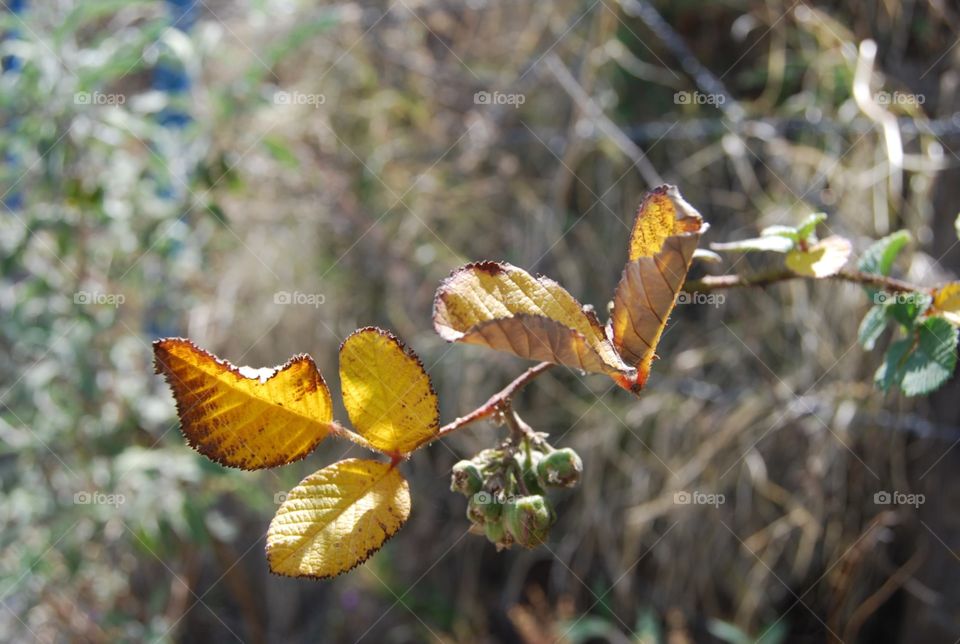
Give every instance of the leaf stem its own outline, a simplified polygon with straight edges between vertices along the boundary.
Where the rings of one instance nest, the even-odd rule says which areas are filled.
[[[337,420],[332,420],[329,425],[330,434],[343,438],[369,450],[379,453],[383,451],[376,448],[364,437],[341,424]]]

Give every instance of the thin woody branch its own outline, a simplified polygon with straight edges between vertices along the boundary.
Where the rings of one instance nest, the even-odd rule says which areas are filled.
[[[529,383],[546,371],[555,366],[553,363],[542,362],[530,368],[501,390],[489,398],[485,403],[468,414],[458,418],[442,427],[430,442],[443,438],[459,429],[478,421],[492,416],[501,411],[509,409],[513,396]]]
[[[786,268],[752,274],[738,275],[707,276],[698,280],[688,281],[682,289],[688,292],[710,292],[723,289],[749,287],[763,287],[782,282],[797,279],[819,279],[814,277],[797,274]],[[871,286],[891,292],[910,292],[931,293],[936,289],[916,285],[896,278],[850,270],[845,270],[827,278],[830,279],[854,283],[864,286]]]

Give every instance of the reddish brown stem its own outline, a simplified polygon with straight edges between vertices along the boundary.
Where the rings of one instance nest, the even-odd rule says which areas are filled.
[[[501,411],[509,409],[512,397],[530,382],[546,371],[555,366],[553,363],[542,362],[530,368],[497,393],[490,397],[485,403],[468,414],[458,418],[440,428],[437,434],[432,437],[428,443],[443,438],[459,429],[478,421],[492,416]]]

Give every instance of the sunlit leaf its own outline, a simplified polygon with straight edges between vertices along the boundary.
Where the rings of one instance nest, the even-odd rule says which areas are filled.
[[[685,279],[702,232],[707,228],[698,213],[682,199],[673,186],[655,192],[644,200],[634,230],[644,230],[645,240],[659,240],[660,245],[655,248],[648,242],[642,249],[651,255],[635,257],[626,265],[615,293],[610,325],[610,333],[615,347],[624,361],[636,367],[636,378],[630,383],[618,382],[630,390],[639,391],[645,385],[657,346]],[[664,212],[670,210],[674,222],[665,221]],[[665,226],[667,230],[659,230],[656,226]],[[676,225],[676,221],[683,221],[682,226]]]
[[[795,246],[795,242],[790,238],[786,236],[776,235],[769,235],[756,238],[720,243],[713,243],[709,246],[714,250],[733,252],[771,252],[786,253],[791,251]]]
[[[422,364],[414,353],[406,349],[398,339],[391,334],[378,328],[369,327],[355,331],[345,340],[340,351],[340,371],[342,394],[345,408],[355,429],[374,448],[387,453],[408,453],[434,436],[439,428],[439,414],[437,398]]]
[[[908,396],[922,395],[932,392],[943,384],[953,375],[957,360],[957,330],[943,318],[929,317],[918,328],[918,341],[916,349],[908,356],[903,368],[903,376],[900,382],[901,389]]]
[[[814,234],[818,225],[827,219],[827,215],[824,213],[813,213],[804,219],[797,228],[797,238],[801,240],[808,239],[813,234]]]
[[[799,275],[820,278],[828,277],[839,272],[847,262],[852,250],[851,242],[845,238],[837,236],[830,236],[812,245],[806,250],[795,250],[790,252],[785,259],[785,263],[788,268]]]
[[[535,278],[524,270],[506,263],[480,262],[457,269],[439,286],[434,303],[434,326],[444,340],[476,344],[511,353],[526,359],[551,362],[582,370],[615,376],[633,373],[633,368],[622,361],[606,337],[603,329],[593,312],[587,310],[571,295],[554,281],[544,277]]]
[[[953,324],[960,326],[960,282],[951,282],[937,290],[933,303],[934,307],[939,314]]]
[[[646,194],[638,210],[631,234],[628,256],[630,262],[642,257],[651,257],[660,252],[667,238],[686,233],[700,233],[703,223],[700,215],[680,194],[676,187],[671,185],[661,185]]]
[[[611,376],[620,386],[637,393],[646,381],[656,347],[686,277],[700,237],[707,228],[697,211],[681,197],[675,186],[659,186],[644,198],[631,234],[627,264],[615,295],[609,330],[605,332],[593,312],[584,308],[578,301],[552,280],[534,277],[512,265],[489,262],[471,264],[453,273],[438,289],[433,319],[438,333],[447,340],[475,343],[512,353],[522,357],[561,364]]]
[[[694,261],[699,260],[706,263],[717,264],[723,261],[720,255],[707,249],[698,248],[694,251],[693,258]]]
[[[816,226],[827,218],[824,213],[816,213],[809,216],[797,227],[782,225],[773,225],[762,229],[760,237],[721,243],[711,243],[711,249],[732,252],[751,252],[760,251],[784,253],[788,253],[794,249],[799,241],[809,239],[815,232]]]
[[[782,225],[772,225],[761,230],[761,237],[774,236],[779,236],[788,238],[794,241],[799,241],[799,237],[797,229],[795,227]]]
[[[304,458],[332,429],[332,406],[330,393],[313,360],[307,355],[296,356],[283,366],[259,369],[237,367],[198,348],[187,339],[167,338],[154,342],[156,372],[164,374],[175,396],[182,431],[189,444],[202,454],[224,465],[248,470],[277,466]]]
[[[400,529],[410,514],[409,486],[393,465],[370,460],[347,459],[317,471],[304,479],[290,491],[271,522],[267,535],[266,552],[271,571],[284,576],[325,578],[341,574],[364,562]]]
[[[910,240],[910,234],[906,231],[898,231],[879,240],[869,247],[860,258],[858,267],[860,271],[873,274],[888,275],[897,256],[903,248]]]
[[[926,394],[938,388],[950,378],[955,370],[957,359],[957,329],[941,317],[929,317],[917,326],[911,337],[893,343],[888,350],[883,364],[876,373],[875,380],[882,389],[886,390],[895,384],[900,386],[905,395],[912,396]]]
[[[887,308],[882,305],[875,305],[867,312],[860,325],[858,332],[858,340],[865,350],[873,350],[877,341],[885,329],[888,323]]]

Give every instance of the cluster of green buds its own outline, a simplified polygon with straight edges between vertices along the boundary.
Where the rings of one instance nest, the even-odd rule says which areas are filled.
[[[462,494],[468,498],[466,513],[474,533],[482,534],[500,550],[516,544],[530,549],[545,541],[556,518],[555,510],[545,494],[548,488],[570,488],[578,485],[583,467],[581,459],[571,448],[555,449],[544,440],[542,434],[533,434],[515,442],[509,441],[497,448],[484,450],[472,459],[459,461],[453,468],[451,478],[451,490]]]

